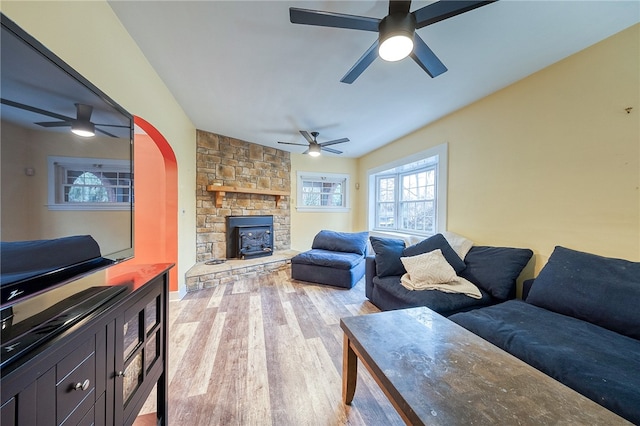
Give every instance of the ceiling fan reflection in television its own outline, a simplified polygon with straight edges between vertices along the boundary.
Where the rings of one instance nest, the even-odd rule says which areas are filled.
[[[53,121],[35,122],[34,124],[47,128],[56,127],[70,127],[72,132],[78,136],[87,137],[95,136],[95,133],[98,132],[111,137],[119,137],[103,129],[103,127],[130,128],[126,125],[104,124],[94,123],[90,120],[93,110],[93,106],[85,104],[75,103],[76,111],[76,118],[70,117],[50,111],[2,98],[0,103],[60,120],[58,121]]]
[[[349,138],[343,138],[325,142],[319,143],[317,141],[317,136],[319,136],[319,132],[314,131],[310,133],[303,130],[298,131],[303,135],[308,142],[308,145],[304,144],[288,142],[284,142],[278,141],[278,143],[283,144],[303,146],[308,146],[308,149],[302,154],[307,154],[314,157],[320,156],[322,150],[336,154],[342,154],[342,151],[337,150],[332,148],[328,148],[327,146],[334,145],[342,143],[349,142]]]
[[[416,32],[416,30],[489,4],[498,0],[478,1],[456,0],[443,0],[437,1],[414,11],[409,13],[411,1],[389,0],[388,16],[381,19],[368,17],[290,7],[290,23],[327,27],[361,30],[378,33],[378,38],[356,63],[343,77],[340,81],[349,84],[353,83],[358,77],[375,59],[378,55],[386,61],[397,61],[409,56],[426,72],[433,78],[447,71],[446,67]]]

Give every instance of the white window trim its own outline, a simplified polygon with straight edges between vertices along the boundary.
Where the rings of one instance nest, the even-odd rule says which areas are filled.
[[[296,210],[300,212],[325,212],[329,211],[334,212],[346,212],[350,211],[350,175],[346,174],[324,173],[297,171],[297,193]],[[302,192],[303,180],[326,180],[338,181],[339,180],[344,180],[344,197],[345,207],[323,206],[315,206],[311,207],[302,205]]]
[[[425,159],[434,156],[438,158],[436,193],[437,202],[436,209],[436,227],[435,232],[439,233],[447,230],[447,193],[448,184],[447,180],[448,172],[448,143],[446,142],[439,145],[383,165],[368,170],[367,173],[369,187],[367,203],[368,209],[368,229],[373,233],[380,235],[386,234],[392,236],[400,236],[411,235],[422,236],[425,234],[405,232],[396,230],[375,229],[375,208],[371,208],[376,199],[376,174],[381,172]]]
[[[105,159],[78,157],[49,156],[47,161],[48,163],[48,202],[47,204],[48,210],[57,211],[89,211],[93,210],[108,211],[131,210],[131,203],[74,203],[72,204],[56,202],[57,185],[56,172],[56,165],[60,165],[64,167],[71,168],[81,166],[85,166],[89,163],[98,163],[113,168],[129,168],[129,160]]]

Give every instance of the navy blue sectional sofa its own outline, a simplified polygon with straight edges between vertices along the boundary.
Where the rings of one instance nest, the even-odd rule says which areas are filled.
[[[322,230],[313,238],[312,249],[298,254],[291,259],[291,274],[293,279],[351,289],[363,276],[365,272],[365,257],[367,253],[367,244],[368,232],[351,233]]]
[[[548,262],[532,282],[525,300],[511,300],[500,304],[450,316],[453,321],[635,424],[640,424],[640,263],[588,254],[557,246]]]
[[[516,280],[530,260],[534,252],[528,249],[503,247],[473,246],[462,260],[449,244],[443,234],[437,234],[412,246],[405,247],[405,242],[401,239],[370,237],[375,256],[369,256],[366,260],[365,283],[365,295],[375,305],[383,311],[425,306],[444,316],[492,305],[515,298],[516,292]],[[405,256],[413,256],[431,251],[440,249],[448,263],[453,267],[457,275],[468,280],[477,286],[482,296],[479,300],[460,293],[447,293],[437,290],[410,290],[401,285],[401,277],[406,271],[400,259]]]

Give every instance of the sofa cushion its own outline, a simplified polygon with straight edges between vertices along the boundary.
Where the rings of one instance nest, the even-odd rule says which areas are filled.
[[[532,251],[527,249],[503,247],[473,246],[465,258],[466,268],[459,275],[492,294],[497,299],[505,300],[515,297],[516,280],[533,255]]]
[[[300,253],[292,258],[291,261],[294,264],[303,264],[329,267],[348,270],[356,266],[365,259],[362,255],[355,253],[338,252],[320,249],[314,249]]]
[[[556,312],[584,320],[640,340],[640,310],[638,306],[640,299],[640,263],[619,259],[609,258],[581,252],[558,246],[554,250],[548,261],[535,280],[526,301],[537,306]]]
[[[447,293],[435,290],[413,291],[402,286],[400,282],[400,277],[389,276],[384,278],[374,277],[372,292],[370,300],[381,310],[390,310],[424,306],[442,315],[447,316],[455,313],[493,304],[497,301],[488,293],[480,288],[482,299],[476,299],[460,293]]]
[[[441,250],[443,255],[447,261],[453,268],[458,275],[466,267],[464,262],[453,249],[442,234],[437,234],[403,250],[403,257],[415,256],[421,254],[433,251],[437,249]]]
[[[442,234],[453,249],[464,262],[466,255],[473,246],[473,241],[455,233],[448,231],[443,231]]]
[[[511,300],[500,304],[450,316],[450,319],[478,335],[603,406],[635,423],[640,424],[640,356],[640,341],[622,335],[590,323],[560,314],[517,300]]]
[[[372,236],[369,237],[374,253],[375,251],[376,275],[380,277],[393,276],[398,276],[403,275],[406,271],[400,259],[406,243],[400,239],[384,238]]]
[[[363,256],[366,252],[368,232],[352,233],[331,231],[327,230],[321,230],[314,238],[312,245],[312,249],[320,249],[332,251],[362,254]]]

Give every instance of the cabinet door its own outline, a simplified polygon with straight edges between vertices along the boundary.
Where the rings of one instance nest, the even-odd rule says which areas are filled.
[[[15,397],[12,397],[0,407],[0,425],[6,426],[15,425],[16,423],[16,404]]]
[[[51,414],[55,409],[55,398],[51,392],[38,400],[38,395],[37,390],[39,385],[44,388],[50,389],[55,386],[54,377],[54,369],[52,368],[44,374],[36,381],[32,382],[18,393],[14,395],[4,402],[0,408],[0,426],[27,425],[55,425],[55,417],[53,420]]]
[[[163,327],[163,281],[159,280],[150,290],[127,306],[122,317],[116,318],[116,391],[115,402],[117,416],[118,407],[122,407],[122,418],[115,419],[117,424],[129,424],[143,405],[150,390],[158,379],[156,370],[163,371],[162,359]]]

